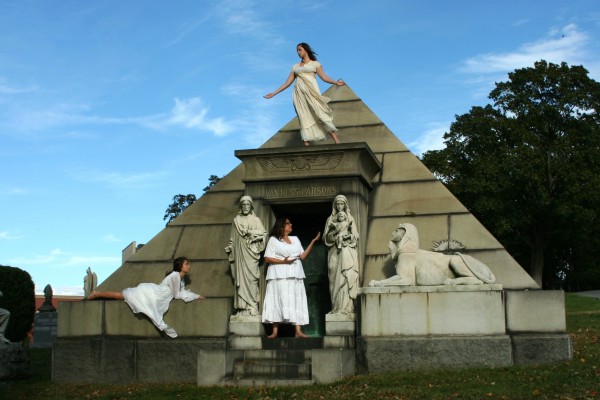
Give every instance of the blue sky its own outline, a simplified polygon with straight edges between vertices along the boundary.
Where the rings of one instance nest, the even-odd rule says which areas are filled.
[[[122,250],[131,242],[146,243],[164,227],[163,214],[175,194],[201,194],[211,174],[223,176],[240,163],[233,150],[257,148],[295,116],[289,89],[268,101],[261,97],[283,84],[296,58],[295,47],[298,42],[311,43],[329,77],[342,79],[416,155],[442,146],[442,136],[456,116],[468,112],[472,106],[488,104],[487,97],[495,82],[507,80],[507,73],[542,59],[587,67],[592,78],[600,81],[600,3],[596,0],[547,1],[479,0],[464,1],[342,0],[224,0],[186,0],[170,1],[136,0],[0,0],[0,264],[18,267],[31,273],[38,293],[49,283],[57,294],[81,294],[86,268],[91,267],[101,282],[120,266]],[[330,86],[320,82],[322,92]]]

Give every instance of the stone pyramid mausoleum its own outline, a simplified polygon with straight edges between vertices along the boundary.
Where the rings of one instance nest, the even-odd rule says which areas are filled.
[[[189,289],[208,298],[188,304],[174,300],[164,320],[176,328],[179,336],[176,340],[166,339],[144,316],[134,315],[125,303],[117,301],[87,301],[60,305],[58,335],[53,357],[53,380],[59,382],[153,382],[196,381],[200,384],[224,384],[234,378],[237,360],[250,357],[248,351],[267,352],[271,342],[265,342],[263,326],[237,326],[230,321],[234,291],[228,258],[224,250],[230,238],[232,220],[238,212],[238,203],[243,194],[253,197],[255,212],[268,231],[277,216],[288,216],[294,223],[294,234],[307,244],[317,231],[322,231],[336,195],[345,195],[359,231],[360,293],[352,319],[335,320],[327,315],[330,309],[325,246],[319,243],[304,266],[311,322],[306,330],[313,338],[300,345],[309,366],[305,382],[328,382],[352,374],[401,369],[465,366],[500,366],[554,361],[571,358],[571,341],[566,333],[563,291],[543,291],[506,250],[387,127],[348,86],[333,86],[323,94],[330,98],[341,145],[326,141],[303,147],[296,117],[259,148],[234,151],[241,163],[133,255],[97,288],[102,291],[119,291],[143,282],[160,282],[176,257],[187,256],[193,264]],[[454,286],[367,287],[372,280],[382,280],[396,274],[388,246],[391,234],[402,222],[417,227],[421,249],[429,250],[438,242],[456,242],[465,247],[462,251],[487,265],[496,278],[494,284]],[[299,339],[281,339],[283,346],[296,346]]]

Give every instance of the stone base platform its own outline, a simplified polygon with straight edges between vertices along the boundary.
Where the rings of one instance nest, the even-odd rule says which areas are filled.
[[[201,350],[223,350],[227,347],[225,338],[202,338],[190,339],[148,338],[142,339],[130,337],[100,337],[96,338],[60,338],[55,341],[53,349],[52,372],[52,381],[56,383],[104,383],[108,384],[119,383],[192,383],[196,381],[198,354]]]

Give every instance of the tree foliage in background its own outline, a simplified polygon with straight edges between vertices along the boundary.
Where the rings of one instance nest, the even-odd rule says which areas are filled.
[[[29,273],[16,267],[4,266],[0,266],[0,290],[3,294],[0,298],[0,308],[4,308],[11,313],[5,336],[13,342],[20,342],[24,340],[32,329],[35,311],[35,297],[34,284]]]
[[[184,194],[178,194],[173,197],[173,203],[168,206],[166,210],[164,215],[163,220],[167,220],[166,225],[167,225],[174,219],[182,213],[186,209],[197,200],[196,196],[193,194],[182,195]],[[215,184],[219,182],[221,178],[215,175],[210,175],[209,180],[209,185],[202,190],[205,192],[211,189]]]
[[[556,65],[542,60],[529,67],[509,73],[509,81],[497,83],[488,97],[495,103],[482,107],[474,107],[466,114],[458,116],[445,135],[445,148],[424,153],[422,160],[447,186],[450,190],[504,245],[540,286],[547,288],[561,287],[568,290],[581,290],[600,287],[600,267],[596,254],[600,248],[600,118],[600,84],[588,77],[588,71],[581,66]]]

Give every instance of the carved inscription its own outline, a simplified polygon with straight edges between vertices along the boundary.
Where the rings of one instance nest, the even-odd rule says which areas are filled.
[[[342,152],[332,152],[328,153],[323,153],[316,155],[303,155],[299,154],[295,155],[277,156],[261,157],[257,157],[257,161],[264,170],[271,173],[276,172],[302,171],[315,170],[332,170],[338,167],[343,159],[344,153]]]
[[[301,186],[296,185],[288,187],[266,188],[265,192],[265,198],[283,198],[306,197],[333,196],[337,195],[338,189],[336,185],[320,186],[315,185]]]

